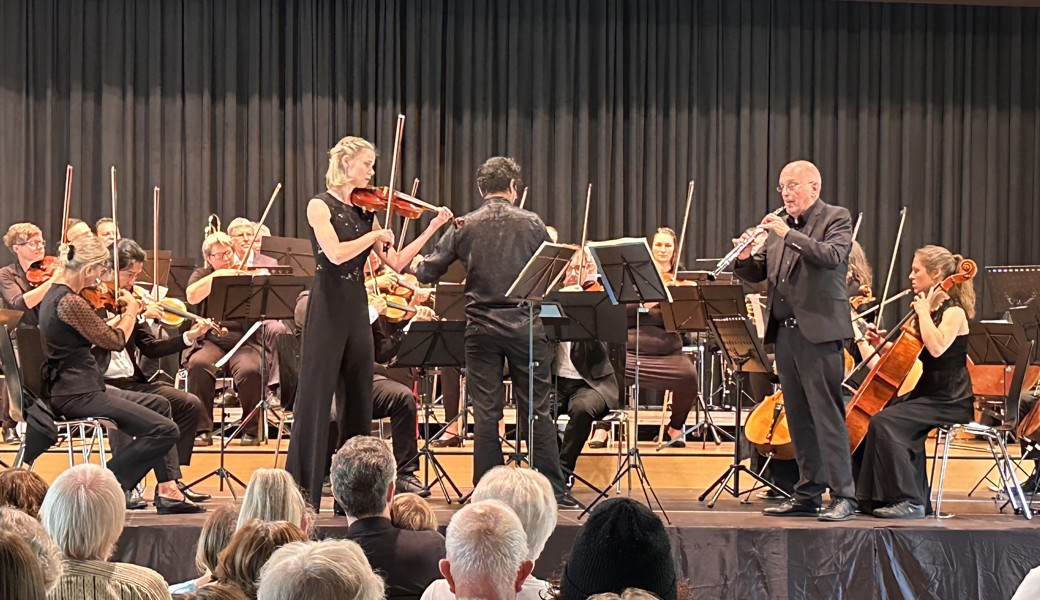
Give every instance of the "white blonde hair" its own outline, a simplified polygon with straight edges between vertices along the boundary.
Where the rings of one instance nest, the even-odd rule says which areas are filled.
[[[73,467],[60,474],[50,486],[42,504],[40,514],[44,528],[57,545],[63,556],[70,559],[103,561],[108,559],[123,529],[125,514],[125,498],[123,490],[111,471],[92,464],[81,464]]]
[[[307,531],[313,523],[313,519],[308,517],[310,509],[292,476],[284,469],[257,469],[252,475],[247,486],[238,515],[236,530],[241,529],[243,525],[253,519],[269,522],[280,521],[287,521]]]
[[[383,600],[385,591],[385,584],[381,576],[374,573],[361,547],[353,541],[340,539],[331,539],[319,542],[295,542],[284,545],[275,551],[261,570],[257,600],[314,600],[330,598],[349,598],[355,600]]]
[[[448,525],[446,533],[446,558],[450,566],[450,572],[456,588],[456,596],[460,598],[467,597],[467,591],[494,589],[496,598],[515,597],[514,587],[518,572],[528,553],[527,541],[522,524],[514,512],[505,504],[496,500],[486,500],[467,505],[455,514]]]
[[[42,569],[44,587],[49,594],[60,579],[64,566],[61,559],[61,552],[55,543],[47,533],[41,523],[29,515],[13,507],[0,507],[0,531],[12,533],[15,537],[26,540],[30,548],[38,559]]]
[[[527,559],[536,561],[542,552],[547,541],[557,524],[557,503],[549,480],[539,472],[529,469],[500,466],[492,469],[482,476],[472,494],[472,501],[498,500],[508,506],[518,517],[526,534],[528,547]]]
[[[202,252],[204,257],[208,257],[213,246],[218,245],[222,245],[228,247],[229,249],[233,247],[233,242],[231,238],[227,233],[221,232],[213,232],[204,239],[202,246]]]
[[[376,151],[375,146],[370,142],[362,138],[353,136],[348,136],[341,139],[329,152],[329,163],[325,179],[326,187],[330,189],[345,185],[348,181],[346,172],[342,165],[342,158],[352,159],[365,149]]]
[[[247,218],[241,217],[235,217],[228,225],[225,229],[225,232],[230,236],[234,236],[236,231],[236,230],[248,228],[252,235],[252,230],[255,224]]]

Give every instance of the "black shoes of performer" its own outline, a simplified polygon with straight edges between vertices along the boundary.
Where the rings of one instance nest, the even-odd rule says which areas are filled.
[[[857,505],[855,501],[845,498],[836,497],[832,499],[830,505],[821,511],[817,518],[821,521],[834,522],[850,520],[855,517]]]
[[[194,442],[194,447],[205,447],[212,446],[213,444],[212,434],[209,432],[203,432],[198,434]]]
[[[799,502],[796,500],[792,499],[784,502],[778,506],[765,508],[762,512],[764,516],[793,517],[817,517],[820,513],[820,509],[817,505]]]
[[[568,494],[560,494],[556,495],[556,499],[557,505],[559,509],[577,509],[579,506],[578,502],[572,497]]]
[[[755,495],[757,499],[773,502],[780,502],[786,500],[787,498],[781,494],[780,494],[769,488],[764,490]]]
[[[8,428],[4,427],[3,430],[3,443],[9,445],[18,445],[21,441],[20,437],[17,432],[16,428]]]
[[[872,515],[878,518],[889,519],[920,519],[925,517],[925,507],[921,505],[908,500],[905,500],[885,507],[877,508],[872,511]]]
[[[127,510],[140,510],[147,507],[147,503],[141,495],[137,492],[136,488],[129,490],[124,490],[125,500],[125,506]]]
[[[182,481],[178,480],[176,483],[178,488],[187,499],[193,502],[198,503],[207,501],[211,499],[211,495],[203,493],[195,492],[186,486]]]
[[[430,497],[431,493],[428,489],[424,488],[418,478],[412,473],[399,475],[395,483],[395,494],[406,493],[412,493],[424,498]]]
[[[588,447],[591,449],[601,449],[605,448],[607,444],[606,440],[600,440],[594,439],[588,442]]]
[[[259,446],[260,443],[257,435],[242,434],[240,438],[240,446]]]
[[[158,488],[155,488],[153,503],[158,514],[193,514],[206,512],[205,508],[193,502],[185,496],[185,499],[180,501],[160,496]]]
[[[455,434],[445,434],[445,437],[439,438],[431,441],[429,445],[436,448],[455,447],[462,447],[462,437]]]

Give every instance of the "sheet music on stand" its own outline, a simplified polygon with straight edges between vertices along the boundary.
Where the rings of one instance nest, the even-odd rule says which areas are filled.
[[[597,242],[590,242],[588,246],[609,297],[614,304],[623,304],[650,302],[671,302],[670,290],[661,277],[654,264],[646,238],[619,238],[619,239]]]
[[[542,300],[549,291],[553,290],[566,271],[566,267],[580,248],[574,245],[558,244],[543,242],[505,294],[507,298],[538,301]]]
[[[986,282],[990,298],[994,305],[993,309],[997,314],[1002,314],[1011,308],[1023,306],[1040,306],[1040,265],[1020,265],[1018,266],[985,266],[986,276]]]

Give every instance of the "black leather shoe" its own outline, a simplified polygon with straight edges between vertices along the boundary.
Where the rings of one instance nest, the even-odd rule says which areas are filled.
[[[401,493],[412,493],[424,498],[428,498],[431,494],[429,490],[423,487],[421,483],[413,473],[407,473],[399,476],[396,481],[395,486],[395,495]]]
[[[872,510],[872,515],[878,518],[893,519],[919,519],[925,517],[925,506],[907,500],[888,506]]]
[[[607,443],[605,440],[600,440],[592,439],[588,444],[589,449],[602,449],[606,447]]]
[[[189,500],[196,503],[207,501],[211,499],[211,495],[208,494],[195,492],[186,486],[183,482],[178,480],[176,483],[178,488],[185,497]]]
[[[127,510],[140,510],[146,508],[147,504],[143,497],[135,489],[124,491],[125,499],[125,505]]]
[[[17,432],[16,428],[3,428],[3,440],[4,444],[11,445],[16,445],[20,444],[21,440]]]
[[[198,435],[195,439],[194,444],[195,447],[205,447],[212,446],[213,444],[212,434],[208,432],[203,432]]]
[[[778,502],[783,501],[787,499],[786,497],[776,492],[769,488],[764,490],[757,493],[755,497],[758,499],[773,502],[773,501]]]
[[[575,499],[568,495],[556,495],[556,501],[559,509],[575,509],[579,507],[579,505]]]
[[[853,500],[846,498],[833,498],[829,506],[819,512],[818,520],[831,522],[844,521],[855,518],[857,504]]]
[[[259,439],[257,435],[244,434],[240,436],[240,446],[259,446]]]
[[[179,501],[160,496],[156,494],[153,502],[158,514],[193,514],[206,512],[205,508],[187,499]]]
[[[820,508],[813,504],[807,504],[799,502],[795,500],[788,500],[775,507],[768,507],[762,510],[763,515],[769,516],[792,517],[817,517],[820,513]]]
[[[444,437],[430,441],[430,446],[437,448],[454,447],[462,447],[462,439],[460,436],[452,434],[446,434]]]

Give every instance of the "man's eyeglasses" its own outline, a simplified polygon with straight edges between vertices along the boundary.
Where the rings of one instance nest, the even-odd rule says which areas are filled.
[[[31,240],[29,241],[13,244],[13,246],[22,246],[41,247],[45,247],[45,240]]]
[[[794,190],[803,185],[809,185],[814,182],[798,183],[794,182],[790,182],[785,185],[781,185],[776,188],[776,192],[782,193],[785,191],[793,192]]]
[[[233,251],[229,250],[228,251],[217,253],[212,253],[208,256],[220,260],[226,260],[230,259],[233,254]]]

